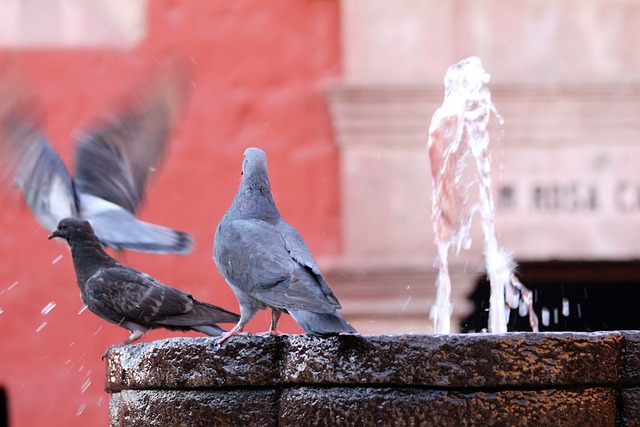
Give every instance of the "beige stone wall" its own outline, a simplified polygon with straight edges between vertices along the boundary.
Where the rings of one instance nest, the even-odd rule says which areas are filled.
[[[640,51],[633,46],[640,46],[640,3],[629,0],[530,0],[517,2],[458,0],[441,1],[433,0],[372,1],[342,0],[343,81],[327,89],[342,164],[343,258],[330,264],[338,271],[354,269],[410,269],[424,272],[424,284],[411,284],[428,288],[421,300],[429,306],[435,294],[433,261],[436,253],[430,219],[431,177],[426,149],[428,125],[443,96],[442,80],[448,66],[466,57],[478,56],[492,77],[490,85],[494,102],[505,121],[504,126],[492,125],[493,178],[499,242],[521,259],[636,259],[640,253],[640,240],[633,231],[640,226]],[[482,258],[481,237],[476,220],[472,250],[451,261],[458,276],[453,282],[456,319],[465,314],[464,298],[477,277]],[[403,313],[418,320],[425,313]]]
[[[142,40],[146,34],[147,26],[146,18],[147,0],[0,0],[0,47],[12,49],[27,49],[108,47],[126,48],[134,46]]]

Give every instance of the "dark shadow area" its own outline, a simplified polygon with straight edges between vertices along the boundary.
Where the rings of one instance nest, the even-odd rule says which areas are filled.
[[[523,262],[519,264],[517,275],[523,284],[534,293],[534,309],[540,321],[540,331],[583,331],[640,330],[640,261],[606,261],[596,262],[574,261],[552,261],[550,262]],[[487,327],[490,289],[488,279],[484,277],[477,282],[474,292],[468,298],[473,302],[475,309],[462,323],[461,329],[463,333],[478,332]],[[531,331],[528,318],[516,309],[509,313],[508,331]]]
[[[6,392],[4,388],[0,387],[0,427],[8,427],[9,423],[8,405]]]

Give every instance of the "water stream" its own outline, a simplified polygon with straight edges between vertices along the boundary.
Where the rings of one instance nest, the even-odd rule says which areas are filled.
[[[457,255],[462,248],[469,249],[471,245],[471,225],[474,214],[479,211],[484,239],[485,268],[491,284],[491,290],[488,328],[490,332],[506,332],[509,308],[517,308],[521,302],[527,308],[532,329],[537,332],[537,319],[532,306],[533,300],[531,292],[518,281],[514,274],[515,264],[511,253],[499,246],[495,231],[495,210],[491,187],[491,158],[489,150],[490,137],[487,128],[492,112],[502,125],[503,120],[492,103],[488,83],[490,78],[478,57],[469,57],[449,67],[444,78],[445,93],[443,102],[433,115],[429,131],[428,146],[433,184],[432,217],[439,262],[436,301],[431,312],[435,333],[449,333],[452,308],[450,300],[451,286],[448,261],[450,248]],[[469,171],[475,163],[475,174]]]

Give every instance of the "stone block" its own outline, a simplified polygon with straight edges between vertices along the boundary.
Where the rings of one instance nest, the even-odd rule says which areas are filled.
[[[622,358],[622,336],[615,333],[512,333],[503,335],[472,334],[462,335],[419,335],[341,336],[325,339],[302,335],[291,335],[284,340],[282,382],[286,384],[308,384],[315,383],[353,385],[375,384],[380,385],[396,384],[456,388],[481,387],[549,387],[566,384],[577,385],[613,383],[620,380],[620,366]]]
[[[237,336],[219,346],[214,338],[173,338],[112,348],[107,357],[107,390],[112,392],[127,389],[186,389],[252,386],[277,385],[279,381],[278,361],[280,344],[280,338],[256,336]]]
[[[304,387],[285,390],[281,396],[280,425],[313,426],[394,426],[398,425],[415,426],[484,426],[499,425],[522,426],[616,426],[616,394],[612,389],[590,388],[574,390],[557,389],[537,390],[512,390],[467,392],[410,388],[319,388]]]
[[[640,426],[640,388],[634,387],[622,391],[621,398],[619,420],[619,425],[627,427],[633,427]]]
[[[182,427],[229,426],[276,426],[278,417],[277,394],[275,390],[217,390],[213,391],[175,390],[125,390],[112,395],[110,403],[110,427],[139,427],[163,426]]]
[[[640,385],[640,331],[623,331],[622,334],[624,338],[624,353],[622,378],[624,382],[630,385]]]

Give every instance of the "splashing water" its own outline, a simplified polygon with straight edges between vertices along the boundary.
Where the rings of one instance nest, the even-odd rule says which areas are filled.
[[[472,219],[475,212],[480,211],[484,241],[485,266],[491,285],[489,317],[489,332],[506,332],[508,307],[517,308],[520,297],[527,306],[531,324],[534,316],[531,293],[513,276],[515,264],[510,253],[499,247],[495,234],[494,219],[494,203],[491,191],[491,162],[487,127],[492,112],[502,121],[491,101],[491,94],[487,84],[491,78],[477,57],[470,57],[450,66],[444,78],[445,92],[443,104],[434,113],[429,130],[428,147],[433,181],[432,217],[439,260],[436,301],[431,313],[436,333],[449,333],[452,308],[450,301],[451,287],[448,264],[449,247],[454,247],[456,253],[471,246],[470,232]],[[474,178],[465,176],[467,161],[471,155],[475,159],[476,171]],[[479,202],[470,203],[470,190],[477,185]],[[538,328],[536,317],[534,331]]]
[[[47,315],[54,307],[55,309],[56,303],[52,301],[51,301],[41,310],[41,314],[43,315]]]

